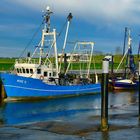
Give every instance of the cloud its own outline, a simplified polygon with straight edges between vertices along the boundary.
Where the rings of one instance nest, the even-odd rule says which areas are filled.
[[[90,22],[102,21],[111,22],[118,22],[116,23],[122,22],[127,23],[125,22],[136,23],[140,23],[138,12],[140,12],[140,1],[138,0],[94,0],[50,0],[26,0],[14,0],[14,2],[38,10],[46,9],[45,8],[48,4],[53,10],[56,14],[61,15],[67,15],[65,14],[71,11],[76,17],[84,18],[82,19],[84,19]]]

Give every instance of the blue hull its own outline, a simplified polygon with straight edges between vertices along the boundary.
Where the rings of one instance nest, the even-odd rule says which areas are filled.
[[[47,97],[52,96],[50,97],[56,96],[60,96],[73,95],[89,93],[99,93],[101,90],[101,86],[100,84],[96,84],[78,85],[63,86],[57,85],[49,85],[45,83],[38,79],[29,78],[15,75],[14,74],[6,73],[1,73],[0,77],[1,77],[3,85],[4,85],[5,90],[7,97],[21,97],[19,98],[26,97]]]
[[[115,89],[138,89],[138,84],[137,83],[135,84],[129,84],[119,83],[115,83],[114,88]]]
[[[117,81],[110,82],[110,83],[114,90],[115,89],[121,89],[119,90],[124,89],[138,89],[139,85],[139,83],[140,82],[136,81],[133,83],[129,83],[119,82],[116,80]]]

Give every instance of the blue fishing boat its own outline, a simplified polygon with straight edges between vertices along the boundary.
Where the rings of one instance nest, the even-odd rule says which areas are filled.
[[[109,82],[113,88],[114,89],[138,89],[139,82],[138,81],[136,78],[137,78],[136,66],[134,60],[134,55],[132,53],[131,39],[130,30],[129,28],[125,28],[125,36],[124,41],[123,56],[121,61],[116,70],[116,73],[122,64],[123,64],[124,60],[126,60],[123,75],[122,77],[113,77]],[[128,45],[126,52],[125,50],[126,38],[128,43],[127,45]]]
[[[42,36],[41,40],[37,46],[36,46],[34,51],[31,56],[29,52],[26,58],[21,58],[17,60],[16,61],[14,65],[14,70],[10,72],[6,72],[0,73],[0,77],[6,93],[7,97],[23,98],[42,97],[49,97],[73,95],[85,94],[92,93],[96,93],[100,92],[101,88],[101,84],[96,82],[92,83],[91,84],[91,80],[89,76],[89,73],[91,61],[92,56],[88,57],[89,59],[87,74],[85,74],[85,77],[81,77],[81,75],[77,76],[79,78],[75,79],[77,78],[70,79],[68,76],[68,68],[66,68],[66,71],[62,73],[62,61],[64,56],[64,52],[66,44],[67,36],[70,22],[72,18],[72,14],[70,13],[67,18],[67,26],[66,31],[63,48],[62,51],[62,56],[60,62],[58,62],[58,58],[57,47],[56,43],[57,37],[56,29],[51,30],[50,21],[50,16],[52,12],[49,7],[47,7],[43,17],[43,25]],[[91,50],[90,55],[92,55],[93,51],[93,43],[89,42],[90,43],[82,43],[80,44],[84,44],[84,49],[86,44],[91,44]],[[71,60],[72,62],[72,58],[71,56]]]

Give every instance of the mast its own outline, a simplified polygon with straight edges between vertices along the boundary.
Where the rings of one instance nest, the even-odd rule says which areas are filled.
[[[67,26],[65,36],[64,42],[62,50],[62,53],[60,59],[59,74],[61,70],[61,68],[62,61],[64,54],[64,50],[65,52],[67,38],[69,29],[70,22],[73,16],[72,17],[72,13],[69,13],[68,18],[67,16],[68,23],[67,21]]]
[[[137,56],[139,59],[140,47],[140,39],[139,41],[138,52]],[[140,36],[140,35],[139,34],[139,36]]]
[[[127,28],[126,38],[127,40],[127,49],[124,53],[123,58],[122,57],[121,61],[118,66],[116,70],[116,72],[117,72],[125,58],[126,56],[126,60],[124,72],[124,78],[128,78],[126,76],[127,69],[129,69],[131,73],[135,74],[136,70],[135,62],[134,61],[134,57],[132,53],[132,45],[131,47],[132,42],[131,33],[130,29]]]
[[[130,57],[132,54],[132,50],[131,45],[132,39],[130,33],[130,28],[128,31],[128,64],[130,67]]]
[[[123,49],[125,52],[123,52],[123,56],[120,63],[119,64],[116,70],[116,73],[124,61],[124,60],[126,56],[126,60],[124,72],[124,76],[126,79],[126,70],[128,67],[128,59],[129,51],[131,46],[131,42],[130,29],[129,30],[126,26],[125,30],[125,34],[124,43],[124,48]],[[127,47],[126,52],[125,49],[125,43],[127,39]]]
[[[133,75],[135,72],[136,68],[134,60],[134,57],[132,53],[132,45],[131,47],[132,43],[132,40],[130,30],[129,28],[128,33],[128,51],[126,61],[125,75],[126,78],[126,70],[128,67],[130,71]]]
[[[132,54],[132,38],[131,38],[130,32],[129,32],[128,45],[129,45],[128,56],[129,59],[128,59],[128,66],[129,66],[130,71],[132,74],[135,74],[136,71],[136,65],[135,66],[134,55]],[[129,30],[130,31],[130,30]]]
[[[56,38],[56,29],[53,29],[53,31],[51,31],[50,21],[50,17],[53,12],[51,11],[49,7],[47,7],[45,13],[44,12],[44,17],[43,21],[44,23],[44,27],[42,31],[42,36],[40,48],[40,56],[39,63],[41,66],[42,62],[43,51],[44,49],[45,41],[48,41],[50,45],[49,45],[50,47],[50,51],[52,47],[53,48],[55,60],[55,65],[56,75],[58,78],[58,55],[57,51]],[[49,53],[45,55],[47,55],[46,58],[47,60],[48,58],[48,54],[49,56],[50,52],[46,52]],[[44,63],[45,65],[46,60]]]
[[[127,27],[125,27],[125,31],[124,38],[123,51],[123,57],[125,53],[126,40],[127,34]]]
[[[62,52],[63,50],[63,54],[66,46],[66,43],[69,29],[70,22],[72,18],[72,14],[70,12],[67,18],[68,19],[66,31],[64,42],[63,47],[63,48]]]
[[[44,23],[44,29],[46,32],[50,32],[50,15],[54,12],[51,11],[49,6],[47,6],[46,11],[44,15],[44,21],[45,25]]]
[[[58,76],[58,72],[59,74],[58,67],[58,55],[56,43],[56,31],[57,30],[53,29],[53,34],[54,40],[53,44],[54,48],[55,58],[56,70],[57,78]]]
[[[48,5],[44,14],[44,20],[43,18],[44,25],[44,29],[42,31],[42,36],[40,50],[40,54],[39,63],[40,65],[42,63],[42,59],[44,47],[45,39],[45,35],[50,32],[50,15],[54,12],[51,11],[49,6]]]
[[[126,76],[126,72],[129,67],[130,69],[129,65],[130,53],[129,55],[131,47],[131,42],[130,29],[125,30],[127,31],[127,42],[128,40],[127,45],[128,46],[127,51],[126,60],[124,74],[124,78],[128,78]]]

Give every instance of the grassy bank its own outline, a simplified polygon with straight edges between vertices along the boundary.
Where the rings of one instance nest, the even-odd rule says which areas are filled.
[[[9,70],[13,67],[15,60],[14,58],[0,58],[0,71],[5,71]]]
[[[15,60],[15,58],[0,58],[0,71],[5,71],[9,70],[13,67]],[[94,57],[95,65],[96,69],[101,69],[102,67],[102,61],[105,56],[103,55],[95,55]],[[117,67],[119,64],[122,58],[122,56],[120,55],[114,55],[114,68],[118,68]],[[73,63],[71,67],[71,69],[72,69],[76,70],[80,68],[79,64],[77,63]],[[139,59],[138,60],[137,55],[134,56],[136,65],[138,65]],[[94,69],[94,65],[93,60],[91,64],[91,69]],[[121,69],[124,68],[124,64],[123,66],[122,64]],[[84,67],[82,68],[86,67],[86,65],[81,67]],[[124,61],[125,63],[125,60]]]

